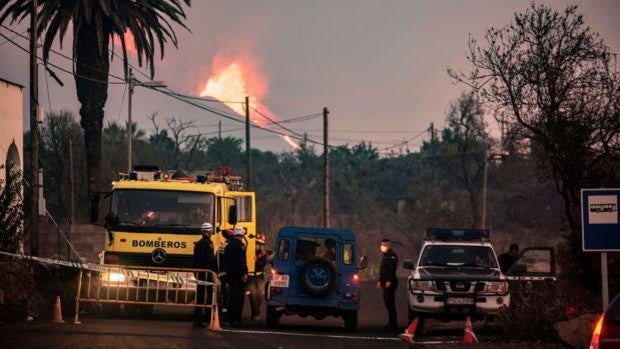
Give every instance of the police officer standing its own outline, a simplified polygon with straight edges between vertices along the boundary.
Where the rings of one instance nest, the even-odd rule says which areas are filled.
[[[230,318],[230,326],[236,326],[241,325],[241,317],[243,308],[245,284],[248,279],[248,273],[245,250],[242,241],[241,241],[245,233],[244,229],[240,227],[235,227],[233,231],[233,236],[228,242],[224,252],[224,267],[226,274],[228,286],[228,310]]]
[[[249,293],[249,297],[251,310],[251,318],[254,322],[260,320],[260,309],[264,295],[263,290],[265,282],[265,269],[268,263],[272,262],[272,251],[265,250],[264,247],[266,242],[266,238],[264,234],[259,233],[256,237],[256,245],[255,268],[254,273],[250,275],[246,286]]]
[[[397,316],[395,302],[395,294],[398,284],[396,273],[398,262],[398,258],[391,248],[389,239],[382,239],[380,249],[383,255],[382,256],[380,267],[379,281],[377,283],[377,288],[381,288],[383,292],[383,297],[385,306],[388,312],[388,323],[384,328],[391,330],[397,330]]]
[[[203,237],[195,243],[193,258],[193,267],[197,269],[207,269],[213,272],[216,268],[216,262],[214,253],[213,244],[211,240],[211,236],[213,232],[213,227],[211,223],[203,223],[200,229]],[[210,318],[211,313],[209,308],[201,307],[194,307],[194,327],[206,327],[206,320]],[[213,288],[202,285],[197,285],[196,304],[207,304],[211,303]],[[205,272],[196,272],[196,279],[200,281],[210,281]],[[207,289],[206,296],[205,293],[206,288]]]

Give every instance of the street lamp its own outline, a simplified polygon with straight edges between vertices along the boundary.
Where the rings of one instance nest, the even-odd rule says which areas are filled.
[[[141,86],[149,88],[155,88],[159,87],[163,88],[167,87],[165,83],[161,81],[152,81],[140,82],[134,79],[132,70],[133,69],[129,68],[128,87],[129,91],[128,98],[128,116],[127,135],[128,153],[127,168],[127,173],[130,173],[132,170],[132,109],[132,97],[133,93],[134,85]]]
[[[501,159],[505,156],[509,155],[509,152],[493,153],[489,153],[485,147],[484,156],[484,161],[483,184],[483,191],[481,219],[481,223],[482,229],[486,229],[486,213],[487,189],[488,167],[488,162],[493,159]]]

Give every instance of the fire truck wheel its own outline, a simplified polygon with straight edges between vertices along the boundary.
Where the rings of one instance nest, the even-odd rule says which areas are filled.
[[[102,306],[103,313],[105,317],[115,317],[119,315],[120,311],[120,305],[118,304],[114,304],[104,303]]]
[[[138,312],[139,305],[131,304],[124,304],[123,306],[125,315],[132,317],[136,316]]]
[[[300,281],[305,292],[313,296],[323,296],[331,292],[335,288],[337,273],[334,264],[325,258],[319,257],[313,257],[302,265],[300,273]]]
[[[149,316],[151,315],[153,311],[154,305],[139,305],[138,308],[138,312],[140,316],[145,317]]]

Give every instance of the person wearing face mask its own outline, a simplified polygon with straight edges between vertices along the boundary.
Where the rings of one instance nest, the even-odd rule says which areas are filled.
[[[383,297],[385,306],[388,312],[388,323],[385,327],[386,329],[395,331],[398,329],[397,322],[397,315],[395,303],[395,294],[398,284],[396,273],[398,262],[398,257],[390,247],[390,241],[384,238],[381,242],[380,249],[382,253],[382,257],[380,266],[379,279],[377,283],[377,288],[381,288],[383,292]]]

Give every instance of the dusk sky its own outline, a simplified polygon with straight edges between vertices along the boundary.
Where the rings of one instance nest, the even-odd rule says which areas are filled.
[[[187,10],[190,32],[178,27],[179,49],[168,46],[163,61],[156,61],[156,80],[163,80],[174,91],[197,95],[210,76],[216,57],[224,62],[236,59],[251,64],[253,84],[258,85],[262,96],[258,109],[279,120],[321,112],[324,106],[330,109],[330,143],[335,145],[368,141],[381,150],[414,137],[434,123],[442,129],[448,105],[465,90],[464,86],[454,85],[446,72],[446,67],[467,70],[466,54],[468,33],[480,39],[485,29],[509,24],[515,13],[524,11],[531,1],[507,1],[473,0],[467,1],[357,0],[307,1],[263,0],[195,1]],[[134,95],[133,114],[140,127],[150,132],[152,126],[145,116],[159,110],[160,119],[175,116],[187,121],[194,120],[198,127],[189,133],[215,132],[220,117],[184,104],[162,94],[137,87]],[[579,1],[544,1],[560,11],[570,4],[579,5],[588,25],[604,39],[614,52],[620,52],[620,0]],[[77,115],[79,110],[73,79],[69,74],[56,71],[66,86],[60,87],[40,69],[40,103],[47,110],[69,109]],[[0,37],[0,77],[24,85],[28,85],[28,55]],[[125,122],[127,115],[127,97],[121,104],[125,84],[110,84],[104,124],[112,121]],[[252,146],[264,150],[291,150],[283,140],[273,134],[252,130]],[[307,132],[311,138],[321,141],[322,118],[286,125],[299,133]],[[50,61],[70,69],[70,62],[53,54]],[[223,129],[239,128],[240,124],[223,119]],[[114,59],[113,73],[121,76],[121,60]],[[416,150],[424,136],[409,143],[410,150]],[[69,36],[64,42],[64,52],[70,55],[71,41]],[[24,32],[28,19],[21,25],[12,25],[13,29]],[[488,119],[490,132],[497,134],[495,123]],[[242,130],[226,134],[243,138]],[[27,48],[27,41],[16,37],[17,42]],[[3,34],[14,37],[7,29],[0,29]],[[214,108],[225,109],[222,105],[210,103]],[[28,89],[24,89],[24,98],[28,99]]]

